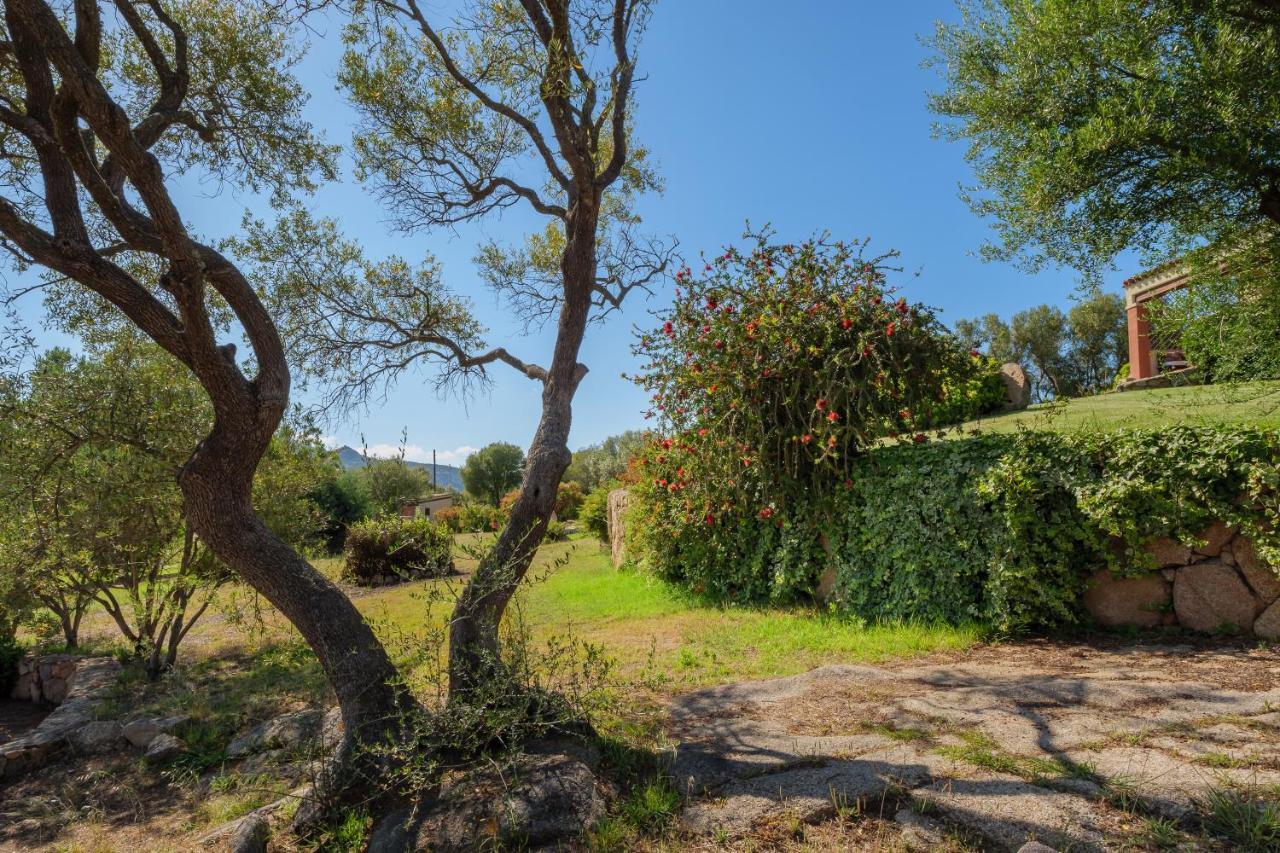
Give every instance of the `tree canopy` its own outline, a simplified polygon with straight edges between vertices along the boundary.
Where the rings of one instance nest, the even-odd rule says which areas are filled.
[[[1202,240],[1214,240],[1265,221],[1280,222],[1280,7],[1268,0],[961,0],[961,22],[939,24],[932,42],[946,88],[930,98],[944,137],[965,142],[979,183],[966,196],[975,212],[992,220],[999,239],[985,248],[988,257],[1022,259],[1034,267],[1049,261],[1093,272],[1126,248],[1166,257]]]
[[[461,470],[461,476],[467,493],[496,507],[507,492],[518,487],[521,483],[525,461],[524,452],[514,444],[499,442],[490,444],[469,456]]]

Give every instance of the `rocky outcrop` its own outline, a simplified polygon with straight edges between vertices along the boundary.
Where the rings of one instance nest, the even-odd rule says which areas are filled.
[[[521,755],[502,767],[482,767],[444,785],[432,804],[391,814],[375,828],[367,849],[372,853],[398,853],[421,850],[444,851],[469,851],[479,849],[503,849],[510,843],[533,849],[561,849],[556,845],[577,839],[605,815],[605,802],[593,770],[581,758],[566,754]]]
[[[243,758],[252,754],[269,750],[290,748],[319,738],[324,722],[324,712],[313,708],[284,714],[262,723],[235,737],[227,747],[226,753],[229,759]]]
[[[625,560],[625,547],[624,540],[625,534],[624,513],[628,504],[628,493],[626,489],[617,489],[609,492],[607,514],[612,560],[615,567],[621,566]]]

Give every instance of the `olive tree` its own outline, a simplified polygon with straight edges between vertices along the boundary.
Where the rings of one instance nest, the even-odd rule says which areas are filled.
[[[254,474],[289,405],[290,373],[277,325],[235,259],[189,226],[170,183],[175,174],[203,176],[209,182],[268,194],[277,201],[334,175],[333,152],[319,142],[299,113],[306,96],[289,72],[298,57],[290,30],[275,4],[190,0],[146,0],[142,2],[7,0],[0,51],[0,235],[7,255],[20,266],[35,266],[100,298],[189,371],[208,400],[210,427],[182,464],[178,477],[188,524],[200,542],[286,616],[314,650],[341,704],[347,734],[338,756],[348,768],[375,771],[372,758],[350,763],[355,743],[389,734],[412,703],[383,646],[349,599],[267,526],[253,503]],[[362,773],[333,775],[349,790],[361,787]]]
[[[1093,270],[1127,248],[1161,255],[1263,223],[1280,224],[1280,5],[1271,0],[960,0],[961,21],[939,24],[933,42],[946,88],[930,99],[945,137],[966,143],[979,183],[967,196],[976,212],[993,220],[999,240],[987,250],[994,257],[1020,257],[1034,266],[1047,261]]]
[[[483,244],[476,257],[483,281],[506,301],[511,316],[531,326],[554,322],[557,337],[545,363],[487,344],[485,331],[470,315],[468,301],[445,288],[436,262],[368,261],[329,224],[313,222],[301,214],[277,228],[255,228],[248,247],[259,252],[290,323],[286,334],[298,365],[329,381],[330,402],[367,399],[419,363],[434,364],[438,386],[484,378],[493,364],[511,367],[542,388],[541,418],[527,452],[522,489],[506,526],[461,593],[450,626],[449,680],[453,699],[475,697],[477,689],[502,678],[498,625],[542,538],[571,455],[567,445],[574,396],[588,369],[578,356],[588,325],[618,308],[631,292],[646,290],[669,266],[675,243],[643,235],[634,207],[636,195],[659,187],[644,150],[630,138],[636,71],[635,47],[649,17],[652,0],[465,0],[451,18],[416,0],[364,0],[354,6],[339,80],[361,117],[354,141],[358,174],[384,201],[395,225],[409,234],[471,222],[519,205],[546,221],[520,245]],[[289,269],[264,262],[299,242]]]

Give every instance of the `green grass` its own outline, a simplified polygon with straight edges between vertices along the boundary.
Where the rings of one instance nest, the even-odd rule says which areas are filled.
[[[1280,428],[1280,381],[1262,382],[1116,392],[1033,406],[1023,411],[986,418],[966,424],[964,430],[1004,433],[1025,429],[1046,429],[1064,432],[1105,431],[1129,428],[1156,428],[1175,424],[1198,425],[1233,425]]]
[[[727,608],[711,605],[655,578],[633,572],[615,570],[600,545],[586,540],[543,546],[533,577],[517,597],[515,607],[535,638],[571,636],[598,645],[626,672],[648,668],[672,675],[674,682],[687,686],[796,674],[832,662],[874,663],[894,658],[967,648],[983,638],[978,626],[864,625],[809,608]],[[392,633],[440,625],[447,616],[447,598],[427,603],[422,592],[436,582],[429,581],[379,590],[356,600],[359,607],[373,618],[378,630]]]

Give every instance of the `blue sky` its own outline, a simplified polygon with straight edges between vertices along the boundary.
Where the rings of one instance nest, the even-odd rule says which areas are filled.
[[[689,259],[739,238],[746,222],[771,223],[784,239],[800,239],[822,229],[844,238],[871,237],[873,249],[900,250],[904,294],[941,309],[944,322],[993,311],[1006,316],[1036,303],[1068,304],[1078,280],[1070,270],[1031,275],[1010,265],[983,263],[973,254],[990,232],[958,198],[958,186],[971,180],[961,146],[933,138],[925,93],[940,86],[934,71],[921,67],[929,51],[920,41],[937,20],[956,17],[952,0],[876,3],[863,0],[667,0],[660,2],[638,57],[645,79],[638,88],[637,138],[651,150],[667,185],[664,196],[646,199],[640,209],[650,230],[676,235]],[[438,399],[421,376],[407,375],[384,402],[326,430],[341,443],[394,446],[406,429],[410,455],[428,458],[435,447],[444,461],[459,461],[466,451],[499,440],[528,445],[539,415],[539,386],[499,365],[491,388],[466,400]],[[527,360],[544,361],[551,349],[550,334],[525,336],[481,285],[469,261],[482,237],[514,241],[539,220],[519,211],[452,233],[397,235],[390,232],[385,211],[353,178],[348,163],[341,183],[324,188],[310,204],[316,213],[334,217],[373,254],[437,255],[452,289],[470,296],[493,339]],[[571,446],[579,447],[642,424],[643,394],[619,376],[632,368],[632,329],[669,300],[670,290],[660,290],[650,302],[639,300],[588,334],[581,359],[592,368],[577,396]],[[332,142],[347,143],[352,114],[333,83],[341,48],[335,25],[315,36],[301,75],[313,95],[309,115]],[[227,193],[212,198],[197,184],[179,186],[179,205],[200,231],[224,235],[252,200]],[[1110,290],[1136,270],[1125,268],[1107,277]]]

